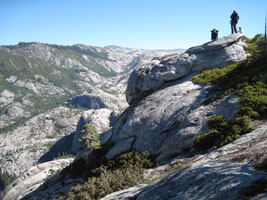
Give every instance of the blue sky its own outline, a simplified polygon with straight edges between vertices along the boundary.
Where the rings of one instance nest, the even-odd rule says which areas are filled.
[[[38,42],[63,45],[82,44],[98,46],[115,45],[126,47],[149,49],[164,49],[187,48],[210,41],[210,30],[214,28],[219,29],[219,38],[230,34],[230,16],[233,10],[237,11],[240,17],[238,25],[242,27],[246,36],[251,38],[260,33],[264,33],[264,19],[267,12],[267,0],[225,0],[221,1],[209,0],[0,0],[0,45],[12,45],[21,42]]]

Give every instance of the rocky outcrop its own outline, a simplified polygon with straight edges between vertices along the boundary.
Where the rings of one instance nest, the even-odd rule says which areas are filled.
[[[234,118],[236,112],[239,108],[237,102],[238,96],[231,96],[214,102],[209,104],[204,104],[209,101],[212,101],[215,96],[208,92],[211,86],[202,86],[194,83],[190,80],[193,75],[190,75],[178,81],[173,82],[160,90],[146,97],[137,104],[129,107],[120,117],[115,125],[112,137],[112,140],[116,143],[107,155],[107,158],[111,158],[117,154],[113,152],[122,152],[124,147],[118,144],[131,140],[129,144],[128,149],[134,148],[140,151],[148,151],[157,156],[158,161],[162,160],[170,156],[178,154],[191,149],[193,146],[193,141],[196,136],[203,134],[209,131],[207,124],[208,119],[214,114],[222,115],[229,119]]]
[[[68,135],[63,137],[57,141],[56,142],[50,149],[39,158],[38,163],[43,163],[54,160],[55,159],[59,157],[63,157],[69,155],[67,156],[71,155],[76,156],[76,155],[71,149],[73,141],[74,136],[74,132]]]
[[[14,98],[15,98],[15,94],[8,90],[4,90],[4,91],[0,93],[0,107],[3,107],[13,102]]]
[[[36,189],[45,182],[46,179],[50,178],[55,175],[65,167],[69,165],[69,164],[74,160],[70,158],[68,159],[64,159],[48,162],[31,167],[30,169],[26,171],[22,174],[14,181],[7,187],[5,189],[2,194],[1,199],[4,200],[17,200],[21,199],[29,193]]]
[[[120,200],[125,199],[134,199],[137,194],[146,186],[148,185],[145,184],[142,184],[138,185],[134,187],[124,190],[112,193],[113,194],[108,195],[101,199],[102,200],[113,200],[122,199]]]
[[[267,136],[266,138],[267,125],[263,125],[256,130],[246,135],[232,143],[201,157],[196,159],[192,166],[178,171],[158,182],[150,185],[139,194],[137,199],[163,199],[170,197],[169,199],[240,199],[239,195],[239,191],[242,187],[246,187],[252,184],[253,181],[262,178],[267,178],[267,173],[255,170],[253,166],[259,155],[266,155],[267,151]],[[175,185],[175,188],[170,186]],[[239,158],[242,161],[238,161]]]
[[[130,76],[127,87],[126,94],[127,102],[131,104],[135,100],[137,100],[161,87],[167,82],[171,81],[176,80],[185,76],[190,73],[207,69],[222,67],[237,62],[245,60],[248,57],[244,49],[246,48],[246,43],[243,41],[244,35],[240,34],[231,34],[233,35],[226,36],[216,41],[206,43],[200,46],[193,47],[189,49],[184,53],[172,56],[166,57],[165,59],[156,61],[140,68],[134,70]]]
[[[121,100],[125,102],[121,103],[126,105],[124,92],[126,88],[126,83],[130,70],[141,65],[156,56],[160,56],[168,54],[170,52],[158,51],[150,51],[122,48],[117,49],[96,47],[84,45],[63,46],[38,43],[22,43],[12,46],[0,46],[0,52],[2,56],[1,65],[3,72],[0,76],[4,83],[0,89],[0,106],[1,110],[0,121],[0,132],[9,129],[8,127],[43,112],[46,112],[47,108],[53,108],[69,99],[88,91],[93,88],[99,94],[96,98],[107,93],[119,102]],[[93,98],[92,102],[101,101]],[[82,99],[78,97],[81,104]],[[10,104],[15,103],[16,107]],[[20,106],[17,106],[19,102]]]
[[[76,96],[67,102],[71,105],[88,109],[95,109],[108,108],[114,111],[124,110],[127,106],[127,104],[125,100],[125,96],[116,95],[112,95],[100,89],[93,89],[88,92],[85,92],[80,95]]]
[[[110,125],[109,117],[110,117],[112,111],[108,109],[102,108],[104,109],[90,110],[83,112],[83,113],[79,121],[75,131],[74,138],[72,144],[72,151],[76,153],[80,151],[78,150],[81,150],[81,144],[79,140],[81,139],[84,134],[84,133],[81,132],[85,124],[92,124],[95,128],[96,132],[100,134],[105,132],[109,130],[111,128]]]
[[[36,116],[17,128],[11,131],[6,132],[0,135],[0,145],[1,149],[0,156],[0,167],[2,170],[14,173],[18,175],[31,167],[36,164],[42,155],[49,151],[56,142],[60,139],[74,132],[80,117],[83,111],[79,109],[71,109],[64,107],[59,107]],[[62,151],[58,152],[55,150],[53,156],[51,153],[48,157],[44,158],[46,161],[51,160],[55,157],[58,157],[60,152],[61,157],[63,155]],[[64,143],[65,149],[68,145]],[[63,146],[61,146],[61,150],[64,150]],[[72,140],[70,143],[72,144]]]
[[[233,34],[216,41],[207,43],[200,46],[190,48],[185,53],[167,57],[157,64],[153,61],[141,68],[134,70],[130,76],[126,93],[127,101],[131,104],[119,118],[113,129],[112,140],[115,144],[106,156],[109,159],[122,152],[131,149],[136,149],[142,152],[148,151],[157,156],[157,161],[163,161],[169,157],[185,152],[193,147],[193,142],[196,137],[209,131],[207,124],[208,119],[214,114],[223,116],[229,119],[234,118],[235,113],[239,108],[237,102],[238,96],[232,96],[214,102],[216,95],[209,92],[213,85],[200,85],[196,84],[191,81],[192,77],[196,75],[199,70],[221,67],[246,59],[246,54],[243,48],[247,45],[242,41],[243,34]]]
[[[183,167],[166,177],[158,181],[153,182],[148,185],[142,185],[111,194],[102,199],[108,200],[115,199],[127,199],[130,197],[139,200],[151,200],[170,199],[174,200],[179,199],[206,200],[211,200],[215,199],[222,200],[226,199],[233,200],[243,199],[240,192],[245,189],[245,187],[251,186],[253,182],[259,179],[267,179],[267,173],[262,171],[257,171],[254,167],[254,165],[267,155],[267,138],[266,134],[267,128],[267,124],[265,123],[252,132],[240,138],[232,143],[203,155],[198,155],[192,158],[188,158],[185,156],[181,156],[185,158],[178,158],[174,161],[181,163]],[[258,199],[266,199],[266,193],[259,195]]]

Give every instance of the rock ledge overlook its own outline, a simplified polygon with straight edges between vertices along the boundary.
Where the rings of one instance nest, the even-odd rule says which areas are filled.
[[[202,45],[193,47],[188,49],[185,53],[169,56],[161,60],[159,59],[154,61],[152,64],[150,63],[134,70],[130,76],[127,87],[126,94],[127,102],[130,104],[146,95],[146,94],[151,92],[161,87],[167,82],[179,79],[193,72],[197,72],[201,71],[205,69],[210,69],[214,68],[223,67],[227,65],[245,60],[248,57],[245,51],[246,45],[244,38],[245,38],[243,34],[231,34],[220,39],[216,41],[209,42]]]

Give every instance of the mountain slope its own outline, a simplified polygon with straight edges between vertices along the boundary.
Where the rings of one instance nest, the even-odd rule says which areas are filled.
[[[109,115],[109,110],[96,112],[92,110],[83,113],[75,132],[76,138],[89,137],[91,133],[82,128],[86,123],[94,124],[99,131],[103,149],[95,149],[88,143],[82,148],[76,148],[79,140],[75,139],[72,148],[80,154],[74,162],[53,178],[48,180],[33,192],[26,195],[23,199],[48,199],[54,197],[62,199],[122,199],[240,199],[253,197],[260,195],[263,200],[266,196],[266,154],[266,108],[267,103],[266,94],[267,89],[265,73],[267,68],[266,61],[259,55],[251,53],[247,58],[245,35],[236,34],[224,37],[217,41],[191,48],[181,55],[169,55],[155,59],[136,69],[131,73],[128,83],[126,94],[129,105],[119,116]],[[251,46],[260,38],[248,42],[248,51],[251,52]],[[6,189],[4,198],[8,198],[9,191]],[[123,190],[114,194],[106,195],[117,190]],[[73,185],[77,180],[84,184]],[[150,183],[144,184],[129,188],[140,183]],[[204,68],[213,70],[208,70],[201,72]],[[151,169],[151,161],[155,165]],[[140,154],[135,150],[144,151]],[[259,44],[253,51],[258,50]]]
[[[12,46],[4,46],[0,47],[0,111],[1,115],[0,120],[0,132],[6,132],[11,124],[20,122],[54,107],[79,94],[92,88],[103,88],[105,91],[120,94],[122,90],[113,89],[109,91],[109,84],[119,84],[122,80],[127,78],[127,73],[132,69],[155,56],[165,54],[158,52],[130,49],[122,49],[116,50],[105,48],[82,45],[65,46],[44,44],[40,43],[19,43],[18,45]]]

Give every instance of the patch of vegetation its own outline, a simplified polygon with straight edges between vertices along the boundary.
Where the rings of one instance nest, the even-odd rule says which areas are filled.
[[[5,171],[3,171],[0,167],[0,191],[3,191],[3,189],[17,178],[16,174],[11,173],[13,174],[11,174]]]
[[[267,158],[265,159],[260,163],[256,164],[255,167],[257,170],[266,171],[267,173]]]
[[[121,154],[110,160],[106,160],[104,159],[96,165],[90,167],[89,169],[85,162],[85,161],[81,159],[77,160],[71,165],[67,167],[70,172],[75,174],[71,175],[76,175],[82,172],[86,173],[87,181],[83,184],[72,187],[71,192],[66,196],[58,198],[61,199],[99,199],[110,193],[130,187],[145,182],[143,174],[145,169],[151,168],[153,164],[153,160],[149,152],[140,153],[136,151],[132,151],[130,152]]]
[[[99,134],[96,132],[95,127],[91,124],[85,124],[81,132],[85,134],[79,141],[80,141],[84,150],[89,148],[92,149],[100,149],[101,147],[100,139],[99,138]]]
[[[267,193],[267,179],[259,179],[255,181],[254,181],[251,186],[247,187],[241,188],[239,192],[240,198],[240,199],[244,200],[248,200],[251,199],[251,198],[263,193]]]
[[[238,155],[234,155],[231,159],[233,161],[237,162],[241,162],[248,158],[249,156],[245,154],[236,154]]]
[[[237,118],[233,120],[229,120],[225,118],[222,116],[218,116],[214,115],[208,122],[208,126],[212,129],[210,132],[205,134],[198,137],[194,140],[194,144],[197,149],[202,150],[208,149],[214,146],[219,147],[223,146],[231,142],[236,139],[237,139],[242,135],[247,133],[254,129],[255,128],[249,126],[251,122],[250,118],[247,116],[237,117]]]
[[[222,97],[233,94],[237,95],[240,97],[238,102],[241,106],[234,120],[228,120],[220,116],[215,116],[210,119],[209,126],[212,130],[210,132],[196,138],[194,142],[196,147],[199,149],[207,149],[216,146],[220,147],[240,137],[240,135],[250,132],[253,128],[249,126],[252,119],[260,119],[266,117],[267,109],[267,80],[266,82],[267,66],[266,60],[262,55],[263,48],[262,50],[263,37],[261,35],[257,35],[252,39],[248,39],[248,51],[250,55],[248,59],[245,61],[227,66],[223,68],[218,68],[204,71],[193,78],[193,82],[201,84],[211,84],[215,85],[214,92],[220,92]]]
[[[167,176],[171,174],[184,167],[184,165],[180,162],[177,160],[173,163],[169,164],[164,168],[166,169],[160,169],[160,170],[157,174],[157,169],[154,169],[155,171],[154,175],[152,171],[152,174],[147,174],[146,177],[145,183],[151,183],[158,180],[162,179]]]

